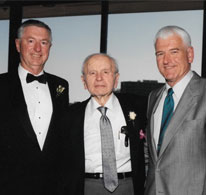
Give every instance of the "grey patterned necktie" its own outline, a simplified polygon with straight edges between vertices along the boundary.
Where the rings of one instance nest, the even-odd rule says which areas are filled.
[[[116,165],[116,161],[115,152],[113,135],[112,128],[109,118],[106,115],[107,108],[105,107],[99,107],[98,109],[101,113],[102,115],[100,119],[100,126],[101,136],[102,156],[102,160],[103,174],[104,184],[105,188],[111,192],[112,192],[117,188],[118,184],[117,170]]]

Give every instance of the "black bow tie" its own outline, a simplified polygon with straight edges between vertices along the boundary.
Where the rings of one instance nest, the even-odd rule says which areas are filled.
[[[29,83],[35,80],[36,80],[41,83],[46,84],[46,76],[47,75],[43,74],[39,76],[35,76],[29,73],[28,73],[26,78],[26,82]]]

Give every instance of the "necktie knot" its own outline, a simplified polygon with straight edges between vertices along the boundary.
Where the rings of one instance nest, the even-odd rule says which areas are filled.
[[[106,116],[107,107],[104,107],[102,106],[97,108],[103,116]]]
[[[36,80],[40,83],[46,84],[46,76],[47,75],[43,74],[39,76],[35,76],[29,73],[28,73],[26,78],[26,82],[29,83],[34,81],[35,80]]]
[[[174,92],[172,88],[170,88],[169,87],[167,96],[172,96]]]

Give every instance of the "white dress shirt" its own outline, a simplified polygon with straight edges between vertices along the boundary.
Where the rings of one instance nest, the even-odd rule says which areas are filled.
[[[21,65],[19,65],[18,72],[20,79],[24,95],[30,120],[35,133],[37,137],[38,142],[41,149],[42,150],[49,126],[53,110],[53,108],[49,88],[47,83],[45,84],[39,83],[38,81],[34,81],[30,83],[26,83],[26,78],[28,71],[24,69]],[[43,74],[43,70],[39,75],[34,75],[37,76]]]
[[[162,118],[163,107],[165,98],[167,96],[167,92],[169,88],[171,88],[166,82],[166,87],[165,91],[164,91],[158,106],[154,114],[154,138],[156,146],[157,148],[158,141],[159,139],[160,129]],[[191,79],[193,75],[193,72],[191,71],[189,71],[181,80],[172,87],[174,92],[173,94],[174,104],[174,112],[179,102],[186,87]]]
[[[102,162],[101,145],[100,124],[100,120],[101,114],[97,108],[101,106],[97,102],[94,98],[91,98],[86,107],[85,113],[84,130],[85,155],[85,169],[87,173],[102,173]],[[126,123],[121,106],[116,96],[113,93],[105,105],[108,108],[106,114],[110,121],[112,126],[114,140],[116,159],[117,168],[117,172],[131,172],[130,147],[125,147],[124,140],[125,142],[125,135],[120,133],[122,126],[126,126]]]

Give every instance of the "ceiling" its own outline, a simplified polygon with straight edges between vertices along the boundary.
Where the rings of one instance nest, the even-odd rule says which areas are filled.
[[[86,15],[101,14],[101,6],[102,2],[108,2],[109,8],[109,13],[115,14],[116,13],[127,13],[150,12],[169,11],[186,10],[202,10],[204,7],[204,0],[144,0],[135,0],[131,1],[127,0],[117,0],[99,1],[95,0],[91,1],[69,1],[71,0],[59,1],[52,0],[48,1],[38,0],[34,1],[28,0],[21,1],[11,0],[0,0],[0,19],[9,19],[9,7],[11,6],[15,7],[22,6],[23,14],[23,18],[26,18],[64,16]]]

